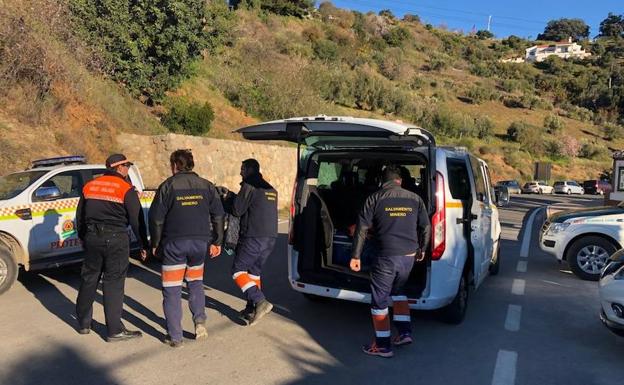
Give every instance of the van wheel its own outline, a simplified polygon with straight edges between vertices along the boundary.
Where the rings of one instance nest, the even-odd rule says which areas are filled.
[[[569,188],[566,193],[568,194],[566,195],[571,195],[571,191]]]
[[[566,255],[566,259],[572,272],[580,278],[584,280],[599,281],[601,271],[608,262],[610,257],[618,248],[610,241],[598,236],[587,236],[577,240],[570,246]]]
[[[501,260],[500,253],[500,239],[497,243],[497,246],[495,251],[495,258],[496,256],[495,262],[490,264],[489,269],[489,273],[494,276],[499,274],[500,268],[500,258]]]
[[[469,286],[466,274],[462,274],[457,294],[450,304],[441,309],[441,320],[446,323],[453,324],[460,324],[464,320],[468,304],[469,294]]]
[[[9,290],[15,282],[17,278],[18,272],[18,267],[16,262],[11,253],[6,247],[0,246],[0,295]]]

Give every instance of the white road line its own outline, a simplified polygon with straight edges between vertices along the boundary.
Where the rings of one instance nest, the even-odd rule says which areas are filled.
[[[522,313],[522,307],[519,305],[509,304],[504,326],[506,330],[515,332],[520,330],[520,324]]]
[[[517,272],[526,273],[527,271],[527,266],[528,262],[526,261],[521,261],[523,260],[519,261],[518,260],[517,267]]]
[[[533,224],[536,214],[544,208],[539,208],[535,210],[529,217],[528,221],[526,222],[525,229],[521,246],[520,257],[527,258],[531,241],[531,237],[533,230]]]
[[[525,291],[526,281],[523,279],[514,279],[513,282],[511,292],[515,295],[524,295]]]
[[[495,368],[492,380],[492,385],[515,385],[516,369],[518,356],[517,352],[503,350],[499,350],[497,357]]]

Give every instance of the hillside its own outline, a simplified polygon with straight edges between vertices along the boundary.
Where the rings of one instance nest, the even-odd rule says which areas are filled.
[[[173,131],[201,133],[216,138],[241,139],[230,133],[234,128],[256,121],[301,115],[336,114],[408,121],[433,131],[442,143],[464,145],[491,163],[495,179],[510,178],[531,179],[533,161],[553,162],[554,178],[592,178],[611,166],[610,150],[624,147],[622,120],[624,110],[622,52],[608,48],[610,41],[582,43],[596,54],[583,61],[548,60],[541,64],[501,63],[501,59],[517,56],[533,43],[514,37],[502,40],[457,34],[420,23],[415,15],[400,20],[391,15],[364,14],[338,9],[327,2],[304,18],[280,14],[291,12],[263,5],[258,9],[242,6],[230,13],[221,2],[207,2],[205,8],[187,7],[207,23],[198,29],[201,41],[188,51],[188,68],[182,68],[172,82],[156,81],[137,71],[146,68],[116,54],[106,35],[110,30],[94,32],[101,24],[86,29],[72,28],[77,10],[87,12],[89,1],[12,0],[0,12],[0,146],[0,166],[10,170],[22,168],[33,158],[66,153],[83,153],[100,161],[105,153],[115,149],[115,133],[122,131],[151,134]],[[135,83],[136,78],[152,81],[147,85]],[[102,15],[93,14],[94,20],[103,20]]]

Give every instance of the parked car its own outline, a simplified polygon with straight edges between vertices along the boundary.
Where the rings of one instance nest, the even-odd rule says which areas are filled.
[[[585,194],[602,195],[607,194],[612,191],[612,186],[608,181],[598,180],[587,180],[583,182],[583,187]]]
[[[572,194],[581,194],[581,195],[585,193],[584,188],[577,183],[579,182],[567,180],[569,181],[558,181],[554,183],[554,189],[555,193],[571,195]]]
[[[601,308],[600,317],[604,325],[615,334],[624,338],[624,250],[620,250],[611,257],[611,261],[602,272],[599,287],[599,291],[601,303]]]
[[[526,182],[522,189],[522,194],[529,194],[533,193],[538,194],[553,194],[553,187],[543,182],[539,181],[534,181],[532,182]]]
[[[379,188],[379,174],[386,163],[393,162],[406,168],[421,181],[407,187],[422,197],[428,209],[432,225],[431,246],[424,261],[416,263],[406,286],[411,309],[442,309],[441,315],[450,323],[460,323],[465,316],[470,286],[479,287],[487,275],[498,273],[500,261],[498,253],[501,229],[488,165],[462,148],[438,147],[433,135],[424,129],[407,124],[362,118],[317,116],[308,118],[296,118],[262,123],[237,130],[248,140],[282,140],[296,143],[301,153],[298,161],[291,205],[288,257],[288,279],[293,289],[311,298],[326,297],[363,302],[371,301],[369,268],[363,254],[362,271],[356,273],[349,269],[351,237],[349,233],[367,196]]]
[[[567,261],[572,272],[582,279],[598,281],[600,274],[609,261],[609,256],[624,246],[624,203],[619,205],[614,207],[603,207],[588,209],[565,211],[553,214],[545,222],[542,228],[540,240],[540,246],[543,251],[553,255],[560,261]]]
[[[92,179],[104,173],[106,169],[105,165],[87,164],[83,156],[69,156],[35,161],[30,169],[0,177],[0,294],[8,290],[15,281],[20,267],[27,271],[33,271],[58,267],[82,261],[84,255],[82,245],[75,230],[75,217],[77,205],[83,186]],[[142,179],[137,166],[131,166],[129,173],[129,178],[139,194],[146,218],[148,209],[154,195],[154,191],[145,191]]]
[[[507,187],[509,194],[520,194],[521,192],[521,187],[517,180],[506,180],[505,181],[501,181],[497,182],[496,186],[503,186]]]

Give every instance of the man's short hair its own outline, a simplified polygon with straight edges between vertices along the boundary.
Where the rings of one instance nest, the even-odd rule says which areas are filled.
[[[400,167],[394,164],[391,164],[386,166],[383,170],[382,174],[384,183],[389,181],[402,179],[401,176],[401,171]]]
[[[193,155],[190,149],[179,149],[171,153],[170,159],[171,165],[175,165],[175,166],[178,171],[189,171],[193,170],[194,166],[194,162]]]
[[[259,173],[260,171],[260,165],[258,161],[255,159],[251,158],[243,161],[242,163],[245,168],[251,170],[256,173]]]

